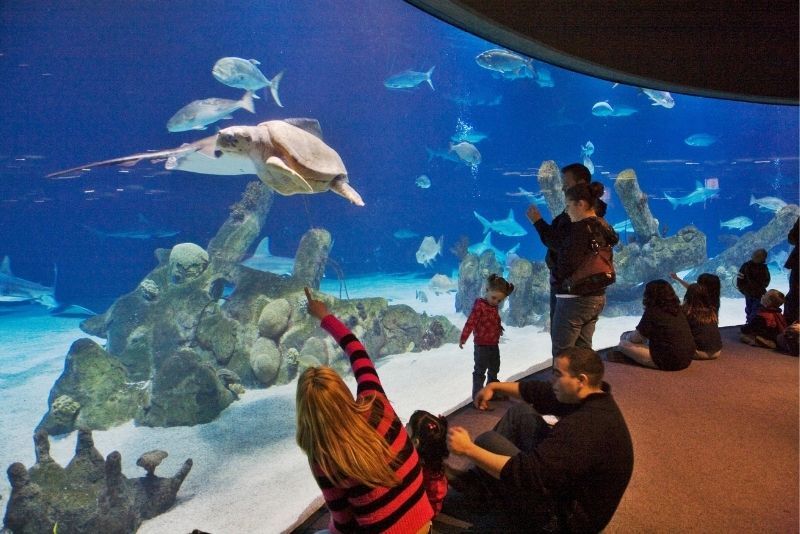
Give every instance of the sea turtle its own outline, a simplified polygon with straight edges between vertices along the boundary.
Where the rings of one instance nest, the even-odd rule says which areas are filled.
[[[301,127],[278,119],[253,126],[233,126],[217,132],[216,151],[228,154],[240,154],[248,156],[255,165],[256,173],[263,182],[281,195],[310,194],[331,190],[349,200],[357,206],[365,206],[362,198],[348,183],[347,171],[338,153],[321,140],[317,129]]]

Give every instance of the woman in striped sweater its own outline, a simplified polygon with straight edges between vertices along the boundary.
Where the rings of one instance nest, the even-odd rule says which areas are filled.
[[[322,301],[315,300],[307,287],[308,313],[321,321],[321,326],[332,335],[348,356],[357,382],[357,395],[355,399],[341,377],[333,369],[324,366],[307,368],[299,377],[296,396],[297,418],[297,443],[307,456],[313,473],[322,492],[330,512],[329,531],[334,532],[382,532],[408,534],[429,532],[433,511],[426,495],[418,456],[402,424],[389,403],[373,364],[359,340],[330,312]]]

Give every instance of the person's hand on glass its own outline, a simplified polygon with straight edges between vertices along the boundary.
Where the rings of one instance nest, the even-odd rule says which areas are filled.
[[[319,320],[321,320],[325,317],[330,314],[326,304],[323,301],[314,299],[309,288],[305,286],[304,290],[307,298],[307,310],[309,314]]]
[[[531,204],[527,209],[526,214],[527,217],[531,223],[535,223],[542,218],[542,216],[539,210],[535,204]]]

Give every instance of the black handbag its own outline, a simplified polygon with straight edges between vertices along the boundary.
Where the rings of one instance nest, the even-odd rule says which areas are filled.
[[[574,272],[563,282],[562,286],[569,294],[580,295],[585,295],[597,292],[616,282],[616,276],[613,264],[613,247],[609,245],[600,245],[596,231],[587,221],[587,227],[593,237],[590,243],[590,252]]]

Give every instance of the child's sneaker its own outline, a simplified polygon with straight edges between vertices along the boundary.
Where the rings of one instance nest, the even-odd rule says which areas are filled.
[[[746,334],[740,334],[740,338],[739,336],[740,341],[744,343],[752,346],[756,346],[756,342],[755,338]]]
[[[777,346],[775,342],[767,338],[760,336],[755,336],[755,344],[759,346],[772,349],[776,349]]]

